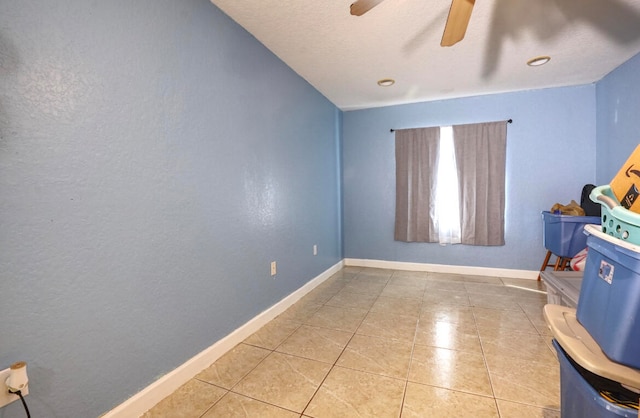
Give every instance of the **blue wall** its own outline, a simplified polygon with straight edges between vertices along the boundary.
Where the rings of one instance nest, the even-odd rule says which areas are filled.
[[[640,55],[637,55],[610,73],[596,84],[597,106],[597,173],[596,178],[598,184],[608,184],[622,166],[626,160],[640,142]]]
[[[347,112],[343,116],[344,135],[343,140],[344,246],[346,258],[356,258],[457,265],[538,270],[545,253],[542,238],[541,210],[549,210],[555,202],[567,203],[573,199],[579,201],[582,186],[595,180],[596,145],[595,132],[595,85],[585,85],[577,87],[549,89],[448,100]],[[478,247],[458,245],[442,247],[438,244],[397,242],[393,240],[395,201],[395,177],[394,134],[389,132],[390,128],[403,128],[435,126],[510,119],[514,122],[508,126],[507,149],[506,214],[505,247]]]
[[[105,412],[221,338],[341,260],[339,181],[339,110],[207,0],[72,1],[58,2],[26,0],[0,3],[0,369],[18,360],[27,360],[32,392],[27,399],[34,417],[92,417]],[[19,401],[0,411],[1,418],[25,416]],[[278,261],[278,276],[270,278],[269,261]],[[318,244],[319,256],[312,256],[312,244]]]

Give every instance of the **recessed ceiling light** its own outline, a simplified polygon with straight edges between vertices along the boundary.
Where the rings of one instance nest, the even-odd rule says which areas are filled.
[[[395,80],[388,78],[384,79],[378,80],[377,84],[380,86],[385,87],[392,86],[395,82]]]
[[[530,66],[540,66],[545,64],[550,61],[550,57],[548,56],[538,56],[527,61],[527,65]]]

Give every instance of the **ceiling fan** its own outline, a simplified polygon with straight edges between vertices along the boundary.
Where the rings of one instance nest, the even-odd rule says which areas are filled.
[[[452,0],[442,39],[440,45],[444,47],[448,46],[452,46],[463,39],[470,19],[475,0]],[[351,15],[361,16],[384,0],[358,0],[354,3],[350,5],[350,10]]]

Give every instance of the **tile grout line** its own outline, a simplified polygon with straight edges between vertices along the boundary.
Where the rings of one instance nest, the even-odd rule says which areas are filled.
[[[409,361],[404,387],[402,399],[401,401],[399,418],[402,418],[409,380],[415,349],[418,331],[420,324],[420,316],[424,303],[424,293],[426,293],[426,288],[423,294],[423,298],[421,302],[420,312],[419,312],[415,327],[410,356],[409,357]]]
[[[471,310],[476,328],[476,332],[478,336],[479,341],[482,354],[483,362],[484,363],[487,375],[491,389],[492,396],[496,407],[496,411],[498,412],[498,417],[500,414],[496,396],[496,392],[494,386],[493,380],[489,368],[486,356],[484,344],[483,339],[480,335],[479,325],[477,320],[476,313],[473,306]]]
[[[236,347],[242,344],[269,351],[271,352],[264,357],[252,368],[240,377],[237,382],[230,387],[225,395],[219,399],[209,408],[205,412],[201,417],[205,415],[208,411],[216,405],[226,396],[231,393],[258,401],[267,404],[283,409],[287,409],[280,406],[271,404],[252,397],[247,395],[236,392],[233,389],[261,364],[272,354],[276,352],[275,350],[281,343],[277,345],[275,349],[270,349],[265,347],[257,346],[252,344],[248,344],[244,342],[239,343]],[[303,325],[299,324],[285,339],[291,335],[298,329]],[[213,384],[196,378],[197,380],[214,385]],[[221,386],[213,385],[219,387]]]
[[[476,312],[472,309],[473,316],[476,324],[476,332],[477,332],[483,358],[483,361],[485,365],[487,375],[491,389],[492,394],[492,398],[499,418],[502,418],[502,414],[501,414],[499,406],[498,401],[494,387],[493,379],[490,372],[486,356],[484,344],[483,339],[480,335],[480,330],[479,330],[476,316]]]
[[[360,322],[343,348],[332,365],[327,373],[324,377],[303,409],[302,408],[301,416],[305,414],[305,412],[311,403],[330,374],[334,369],[337,365],[337,363],[342,355],[343,355],[346,349],[355,336],[357,331],[362,324],[370,311],[370,307],[366,313],[360,321]],[[356,275],[352,280],[358,276]]]
[[[279,343],[272,349],[264,347],[246,343],[244,341],[237,345],[244,344],[269,351],[271,352],[262,359],[250,370],[246,373],[233,385],[228,389],[226,394],[209,407],[206,412],[199,417],[203,416],[220,401],[224,397],[231,393],[248,398],[269,405],[282,409],[290,411],[297,414],[298,412],[289,409],[284,407],[260,400],[248,395],[237,392],[233,390],[235,387],[261,364],[273,353],[286,354],[276,351],[286,340],[305,324],[304,322],[299,322],[297,327]],[[325,306],[326,302],[318,303],[319,306]],[[307,404],[300,414],[302,416],[308,404]],[[320,308],[317,308],[313,313],[317,312]],[[305,357],[295,356],[294,357],[303,358]],[[315,391],[314,394],[311,398],[312,400],[315,395]],[[210,384],[212,383],[206,382],[204,382]],[[329,373],[331,370],[329,368]],[[203,381],[198,379],[196,380]],[[220,387],[215,385],[213,386]],[[322,380],[326,379],[326,377]]]

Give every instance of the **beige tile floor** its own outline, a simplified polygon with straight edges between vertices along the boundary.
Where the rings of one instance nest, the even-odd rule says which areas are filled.
[[[477,417],[526,418],[530,417],[559,418],[559,367],[541,310],[546,301],[543,283],[527,280],[347,267],[332,277],[145,414],[143,418],[162,417],[260,417],[377,417]]]

